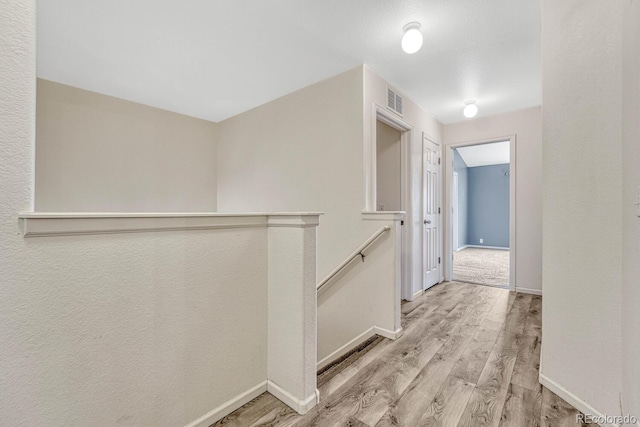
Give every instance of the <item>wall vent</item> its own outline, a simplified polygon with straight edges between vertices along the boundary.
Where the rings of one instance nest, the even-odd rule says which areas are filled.
[[[387,88],[387,108],[393,111],[397,114],[401,116],[403,115],[403,98],[394,90],[388,87]]]

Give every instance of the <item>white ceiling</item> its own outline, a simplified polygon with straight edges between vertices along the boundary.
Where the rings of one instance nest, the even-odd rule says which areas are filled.
[[[473,167],[493,165],[510,163],[510,142],[508,141],[464,147],[456,149],[468,167]]]
[[[219,121],[331,76],[365,63],[399,90],[432,113],[443,123],[461,121],[464,100],[475,99],[479,107],[478,117],[540,105],[539,2],[533,0],[189,0],[38,0],[38,77],[213,121]],[[413,55],[404,54],[400,47],[403,26],[410,21],[420,21],[425,41],[421,50]]]

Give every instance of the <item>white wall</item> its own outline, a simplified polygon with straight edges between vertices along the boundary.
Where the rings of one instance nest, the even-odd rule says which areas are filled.
[[[363,225],[370,235],[384,225],[390,225],[390,231],[383,234],[366,252],[365,262],[358,256],[340,275],[333,286],[318,297],[319,316],[318,321],[318,362],[322,368],[376,333],[394,339],[400,327],[400,289],[399,285],[400,275],[400,245],[399,234],[401,230],[399,221],[389,221],[390,217],[399,217],[399,214],[369,214]],[[392,303],[398,301],[397,306]]]
[[[393,211],[401,211],[401,135],[399,131],[380,121],[376,121],[376,183],[377,185],[376,210]],[[381,204],[384,208],[380,209]]]
[[[437,142],[442,142],[442,125],[436,120],[424,109],[405,96],[403,106],[403,120],[412,126],[408,150],[410,159],[408,167],[410,172],[408,182],[408,205],[406,209],[405,225],[403,229],[403,237],[408,243],[403,256],[411,258],[414,262],[409,274],[405,279],[410,283],[409,290],[411,296],[423,288],[422,249],[422,149],[423,131]],[[368,67],[364,66],[364,141],[375,149],[375,141],[371,144],[373,131],[375,125],[374,104],[382,107],[386,106],[387,85],[392,86]]]
[[[64,85],[38,78],[37,88],[36,171],[35,210],[54,212],[155,212],[216,211],[216,161],[215,124],[205,121]]]
[[[638,285],[640,281],[640,219],[640,207],[634,206],[633,202],[640,203],[640,143],[640,68],[640,1],[625,1],[623,9],[623,57],[622,82],[624,90],[622,96],[623,120],[622,137],[623,197],[623,247],[622,327],[623,347],[622,362],[623,412],[633,414],[640,418],[640,364],[638,356],[640,352],[640,290]]]
[[[361,212],[364,206],[362,152],[362,69],[358,68],[308,87],[252,110],[218,123],[218,210],[222,212],[243,211],[318,211],[324,213],[318,232],[318,278],[324,277],[367,237],[361,229]]]
[[[27,0],[0,0],[0,139],[0,315],[0,419],[3,425],[20,426],[49,425],[93,425],[168,426],[185,425],[238,394],[266,380],[267,372],[267,228],[26,238],[20,234],[18,214],[32,210],[34,173],[36,92],[35,61],[35,4]]]
[[[543,163],[543,340],[541,366],[541,381],[580,409],[613,415],[620,414],[621,370],[621,318],[622,218],[621,82],[621,32],[623,8],[620,1],[542,0]]]
[[[363,221],[364,193],[362,108],[363,69],[360,67],[298,91],[222,122],[218,123],[218,211],[323,211],[318,230],[317,279],[318,283],[383,224],[376,221]],[[322,360],[375,325],[393,329],[393,318],[384,325],[378,324],[386,311],[370,309],[381,299],[392,308],[396,298],[375,291],[379,286],[393,289],[395,271],[388,269],[373,276],[361,272],[372,267],[373,262],[354,262],[351,273],[345,275],[329,294],[318,299],[318,360]],[[358,293],[359,299],[349,301],[349,310],[337,309],[345,303],[339,291]],[[375,249],[379,253],[394,255],[382,249]],[[335,312],[341,316],[336,326]]]
[[[218,211],[323,211],[318,230],[317,281],[321,280],[342,261],[375,230],[363,223],[361,211],[363,207],[362,136],[362,70],[358,68],[306,88],[224,121],[218,124]],[[329,301],[325,298],[318,301],[318,361],[373,325],[365,298],[353,304],[353,310],[341,312],[341,331],[347,335],[337,334],[330,326],[328,314],[333,313],[332,305],[341,303],[337,298]],[[344,283],[344,288],[353,288],[353,282]]]
[[[451,124],[444,125],[444,141],[446,145],[462,142],[472,142],[507,136],[516,134],[516,220],[516,287],[540,291],[542,287],[542,148],[542,120],[540,106],[507,113]]]

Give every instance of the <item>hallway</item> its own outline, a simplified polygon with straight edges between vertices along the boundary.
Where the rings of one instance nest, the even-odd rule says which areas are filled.
[[[467,426],[499,425],[504,426],[575,426],[577,410],[537,383],[541,338],[541,297],[514,293],[501,289],[455,282],[436,285],[419,298],[402,306],[404,336],[395,341],[379,338],[347,359],[320,374],[318,380],[322,402],[305,416],[300,416],[267,393],[217,422],[214,426],[323,426],[334,425],[357,426],[416,426],[420,425]]]

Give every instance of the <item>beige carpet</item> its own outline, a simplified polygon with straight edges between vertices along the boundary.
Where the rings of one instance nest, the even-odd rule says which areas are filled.
[[[454,253],[454,280],[497,287],[509,288],[509,256],[510,252],[507,250],[500,250],[476,248],[466,248]]]

